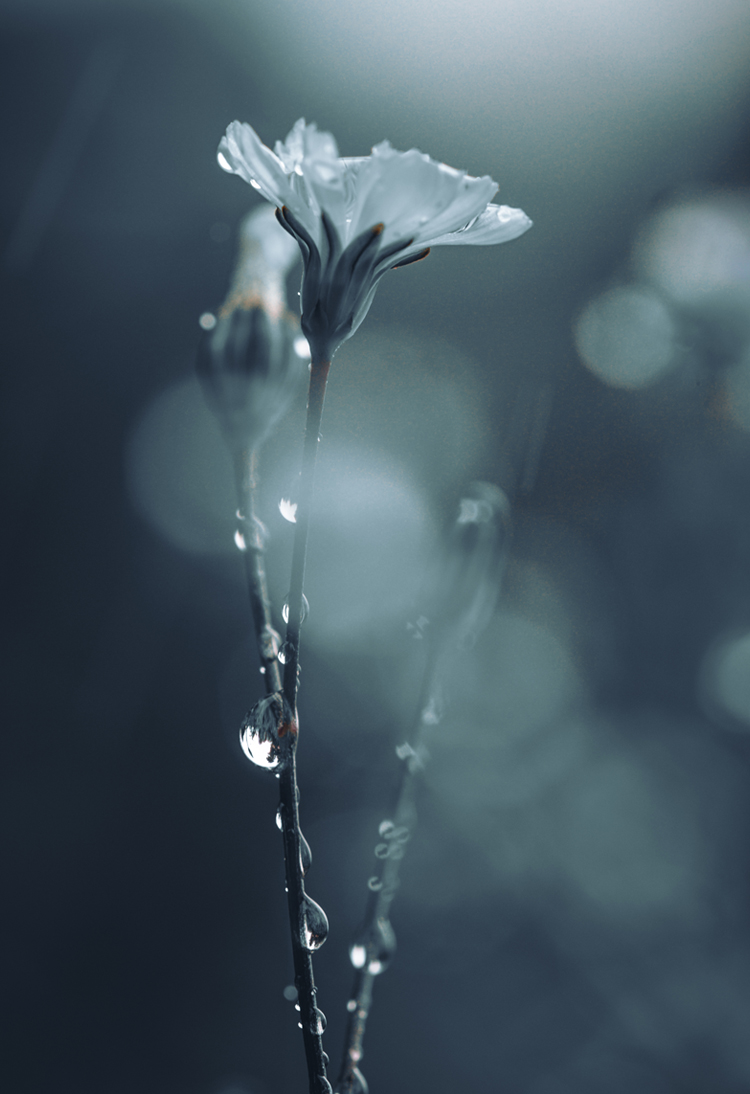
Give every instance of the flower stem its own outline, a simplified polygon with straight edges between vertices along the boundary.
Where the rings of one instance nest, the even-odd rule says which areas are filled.
[[[257,450],[244,449],[235,454],[234,466],[238,505],[237,517],[239,522],[238,535],[241,539],[251,609],[267,694],[281,691],[281,678],[278,661],[279,635],[273,628],[264,557],[264,530],[255,513],[255,495],[257,488]]]
[[[285,759],[280,772],[280,812],[284,849],[287,893],[295,977],[308,1073],[310,1094],[330,1094],[331,1089],[326,1076],[326,1058],[322,1045],[322,1024],[316,1002],[317,989],[314,982],[312,954],[305,944],[307,929],[307,903],[301,854],[302,840],[299,822],[299,793],[296,776],[296,753],[298,734],[297,698],[299,659],[299,637],[303,606],[303,591],[305,563],[319,431],[330,361],[312,362],[305,431],[300,491],[297,501],[296,525],[288,606],[288,623],[284,647],[285,667],[282,688],[291,721],[283,723],[279,733],[285,743]]]
[[[386,849],[380,859],[380,871],[369,881],[370,893],[365,914],[364,925],[359,934],[365,951],[356,958],[358,966],[347,1008],[349,1012],[344,1048],[336,1090],[338,1094],[359,1094],[361,1087],[355,1072],[363,1055],[363,1041],[372,1000],[375,977],[384,971],[383,948],[391,939],[391,955],[395,946],[395,939],[389,921],[390,908],[399,885],[400,866],[405,853],[405,845],[413,830],[416,820],[414,801],[416,776],[423,768],[420,746],[425,722],[424,715],[434,691],[438,658],[436,649],[431,643],[428,649],[417,713],[408,739],[397,751],[402,763],[392,822],[381,825],[380,834],[385,842],[379,846]]]
[[[311,509],[320,425],[330,364],[329,359],[310,363],[310,378],[299,497],[297,501],[296,525],[288,606],[289,614],[284,651],[285,667],[283,684],[284,696],[293,712],[294,722],[293,732],[297,731],[297,712],[296,705],[298,685],[299,655],[299,638],[303,607],[303,590],[309,522]]]

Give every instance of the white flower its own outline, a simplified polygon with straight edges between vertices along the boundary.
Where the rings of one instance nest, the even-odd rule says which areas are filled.
[[[310,344],[314,360],[329,360],[336,348],[357,329],[369,309],[378,282],[386,271],[425,258],[432,246],[458,244],[488,245],[513,240],[532,225],[522,210],[489,203],[498,186],[489,176],[476,178],[434,160],[415,149],[401,154],[384,141],[374,147],[369,157],[340,158],[334,137],[299,119],[283,144],[277,141],[274,152],[264,145],[250,125],[232,122],[219,146],[218,159],[223,169],[239,175],[276,206],[279,221],[301,246],[304,268],[301,296],[302,328]]]

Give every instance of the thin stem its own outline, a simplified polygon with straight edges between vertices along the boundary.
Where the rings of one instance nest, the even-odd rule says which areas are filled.
[[[240,547],[243,555],[248,585],[248,592],[267,694],[281,691],[281,678],[278,661],[279,636],[273,627],[265,568],[263,530],[255,514],[255,495],[257,488],[257,450],[244,449],[235,455],[235,479],[238,502],[237,516],[239,523],[237,535],[242,537]]]
[[[434,691],[439,650],[431,642],[427,655],[417,713],[408,739],[399,751],[402,764],[392,820],[388,826],[381,825],[380,834],[384,842],[379,845],[384,848],[379,872],[369,881],[370,891],[363,927],[358,937],[361,941],[356,957],[357,969],[351,994],[347,1007],[349,1013],[343,1053],[336,1090],[340,1094],[359,1094],[361,1087],[354,1073],[363,1055],[363,1042],[372,999],[375,977],[384,971],[385,964],[395,948],[395,938],[389,920],[390,908],[400,883],[399,878],[400,868],[405,852],[405,845],[411,834],[416,820],[414,801],[416,775],[423,769],[419,750],[425,722],[424,715]]]
[[[302,617],[305,561],[319,432],[330,361],[312,362],[311,369],[300,488],[297,500],[296,525],[288,606],[288,623],[284,647],[285,667],[283,682],[284,701],[289,713],[279,731],[285,745],[284,763],[280,772],[280,812],[284,849],[287,892],[295,977],[308,1073],[310,1094],[325,1094],[331,1090],[326,1075],[326,1058],[322,1045],[322,1021],[317,1005],[310,940],[310,908],[305,891],[302,857],[302,838],[299,823],[299,793],[296,776],[296,753],[298,734],[297,696],[299,660],[299,636]],[[312,949],[323,943],[324,937],[318,942],[313,938]]]
[[[296,525],[288,606],[289,613],[284,650],[285,666],[283,685],[284,696],[292,711],[294,720],[293,733],[297,728],[297,709],[296,705],[298,684],[300,626],[303,612],[303,591],[307,543],[312,502],[319,433],[330,361],[311,362],[308,400],[299,495],[297,499]]]

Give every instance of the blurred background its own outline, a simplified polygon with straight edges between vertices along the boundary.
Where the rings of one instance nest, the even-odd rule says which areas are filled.
[[[437,248],[425,263],[388,275],[361,330],[335,357],[325,418],[302,664],[301,815],[314,857],[307,890],[327,910],[332,931],[315,964],[335,1074],[351,977],[347,948],[364,906],[378,824],[392,804],[399,744],[413,718],[421,652],[413,637],[421,578],[471,480],[497,482],[512,498],[516,531],[501,606],[475,649],[457,654],[418,803],[420,818],[392,914],[400,951],[377,987],[362,1067],[372,1093],[723,1094],[750,1090],[750,294],[750,12],[744,0],[506,1],[334,0],[5,0],[0,6],[2,112],[3,574],[6,579],[2,759],[4,1088],[16,1094],[287,1094],[307,1088],[296,1014],[282,992],[292,979],[274,779],[250,767],[238,746],[238,722],[261,693],[233,532],[230,467],[193,377],[199,316],[222,302],[234,263],[237,227],[257,196],[216,166],[216,145],[230,120],[249,121],[271,146],[302,115],[335,134],[343,155],[363,155],[382,138],[500,182],[499,201],[524,208],[536,223],[528,236],[498,248]],[[283,601],[292,530],[277,510],[297,469],[304,394],[264,454],[263,489],[274,597]]]

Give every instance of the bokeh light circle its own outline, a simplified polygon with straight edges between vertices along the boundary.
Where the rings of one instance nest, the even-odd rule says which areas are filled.
[[[644,288],[616,287],[591,301],[575,323],[574,336],[579,355],[588,368],[605,383],[618,388],[633,389],[646,387],[657,380],[675,364],[675,324],[666,306],[655,294]]]

